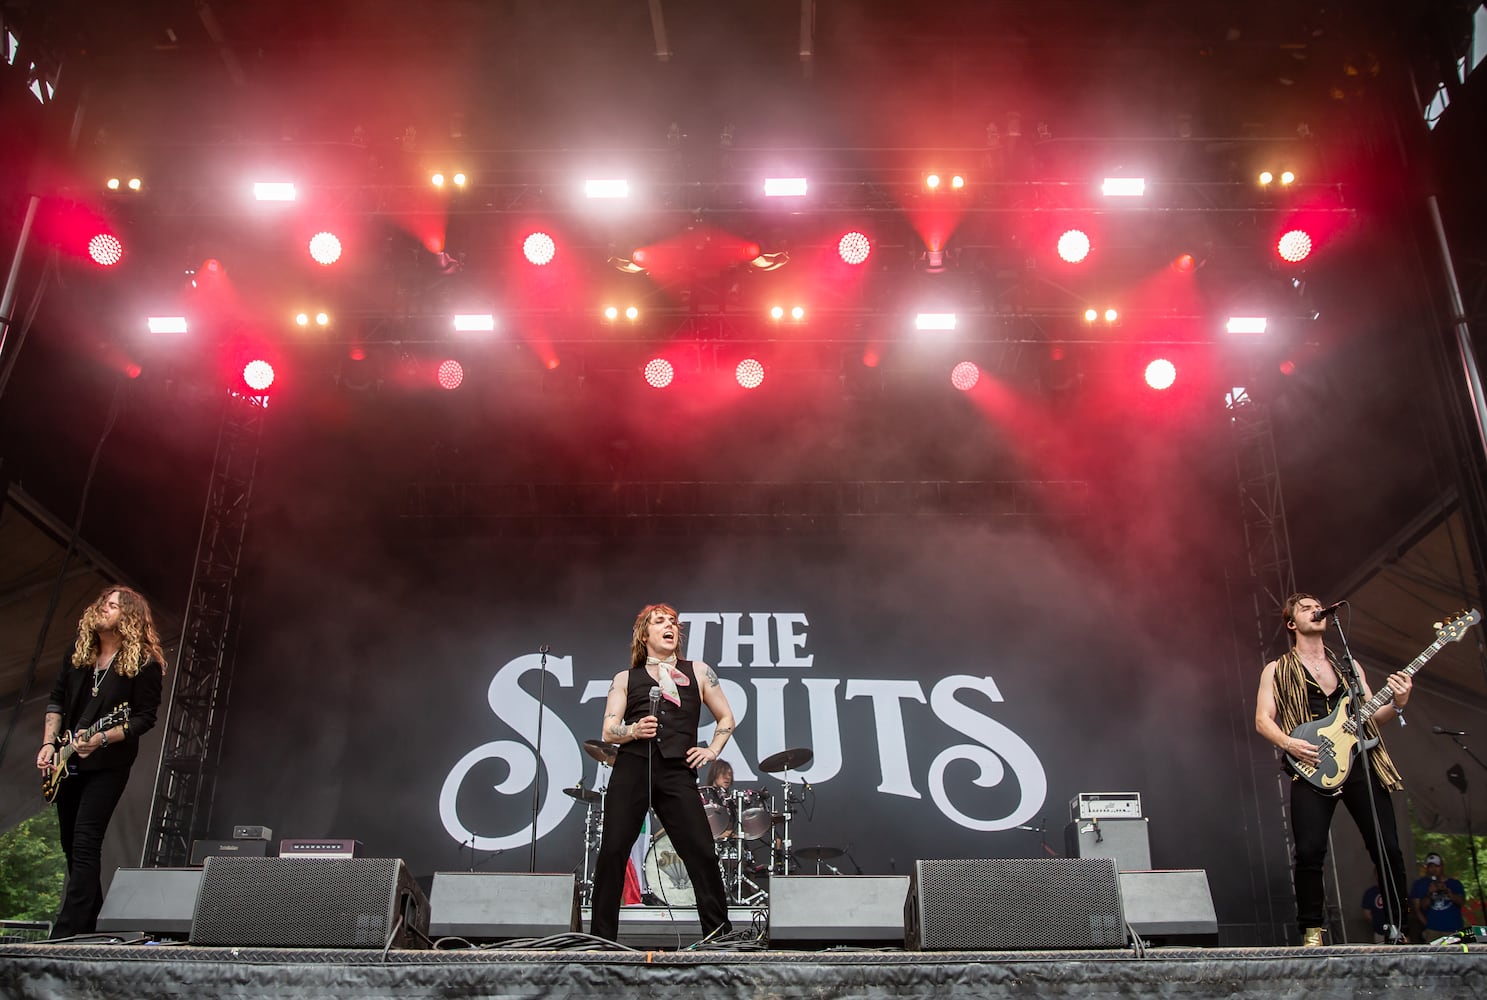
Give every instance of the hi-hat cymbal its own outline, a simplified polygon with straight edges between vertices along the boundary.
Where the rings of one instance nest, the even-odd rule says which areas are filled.
[[[583,742],[584,753],[602,764],[614,765],[617,757],[617,746],[590,739]]]
[[[823,861],[841,857],[846,853],[843,849],[829,846],[820,846],[797,849],[793,853],[798,860],[807,861]]]
[[[776,773],[792,769],[797,769],[810,763],[813,757],[813,751],[808,748],[793,748],[778,752],[764,759],[759,765],[760,770],[767,773]]]
[[[575,799],[586,802],[598,802],[602,800],[603,796],[601,792],[593,789],[587,789],[581,786],[575,786],[575,787],[563,789],[564,793]]]

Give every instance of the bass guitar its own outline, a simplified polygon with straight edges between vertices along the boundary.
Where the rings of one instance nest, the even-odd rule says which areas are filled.
[[[1290,735],[1320,747],[1316,766],[1303,762],[1288,754],[1285,759],[1291,771],[1319,791],[1333,796],[1340,795],[1358,752],[1370,749],[1379,742],[1379,738],[1360,735],[1360,728],[1393,699],[1393,690],[1386,684],[1355,712],[1351,710],[1350,697],[1346,692],[1334,710],[1325,718],[1298,726]],[[1437,639],[1400,672],[1410,677],[1447,644],[1462,639],[1468,629],[1481,621],[1481,612],[1474,610],[1461,612],[1436,625]]]
[[[60,738],[61,744],[54,755],[52,768],[45,772],[41,791],[48,802],[54,801],[63,780],[76,769],[76,764],[70,760],[76,752],[72,734],[63,733]],[[129,712],[128,702],[120,704],[76,736],[77,741],[85,742],[100,732],[121,724],[127,719]]]

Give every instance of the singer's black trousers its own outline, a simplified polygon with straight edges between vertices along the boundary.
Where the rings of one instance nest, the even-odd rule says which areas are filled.
[[[1378,829],[1376,833],[1369,791],[1370,777],[1365,774],[1361,761],[1356,761],[1337,798],[1322,794],[1303,781],[1293,779],[1291,794],[1291,815],[1295,854],[1294,883],[1300,928],[1326,927],[1324,873],[1330,827],[1338,802],[1342,802],[1355,821],[1376,871],[1378,885],[1385,894],[1386,910],[1401,929],[1408,926],[1407,910],[1406,873],[1398,837],[1395,815],[1389,792],[1372,778],[1372,802],[1377,804]]]
[[[693,886],[703,935],[730,931],[726,895],[710,829],[697,787],[696,773],[683,760],[664,758],[651,746],[649,785],[649,801],[685,866]],[[643,825],[647,809],[647,757],[621,751],[614,766],[605,800],[604,823],[593,886],[591,934],[617,941],[620,906],[626,866],[632,846]]]

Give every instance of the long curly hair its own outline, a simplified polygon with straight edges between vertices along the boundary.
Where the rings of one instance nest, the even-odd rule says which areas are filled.
[[[638,615],[633,626],[631,658],[633,668],[646,664],[647,650],[645,639],[646,631],[651,616],[657,612],[679,619],[678,612],[668,604],[653,604],[645,607]],[[685,635],[679,620],[677,626],[678,648],[681,648]]]
[[[100,650],[100,641],[97,628],[105,613],[105,605],[112,595],[117,594],[121,610],[117,628],[122,644],[112,663],[112,669],[124,677],[136,677],[143,666],[152,659],[165,666],[165,657],[148,603],[144,597],[133,589],[121,586],[110,586],[105,588],[83,613],[78,623],[76,640],[71,660],[76,669],[95,668]]]

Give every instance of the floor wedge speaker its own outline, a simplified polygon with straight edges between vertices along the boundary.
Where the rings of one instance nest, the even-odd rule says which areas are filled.
[[[771,946],[802,949],[837,945],[896,946],[904,940],[904,908],[909,886],[909,876],[837,876],[794,875],[775,877],[770,884],[769,937]]]
[[[430,934],[434,939],[450,936],[476,941],[489,941],[546,937],[580,930],[577,884],[574,874],[452,872],[434,874],[430,895]]]
[[[919,950],[1051,950],[1124,947],[1126,938],[1114,860],[1106,859],[1011,859],[917,860],[905,910],[906,947]]]
[[[1149,871],[1122,871],[1118,875],[1125,918],[1134,933],[1154,943],[1181,944],[1196,946],[1216,944],[1217,938],[1217,918],[1205,870],[1153,870]]]
[[[98,917],[97,928],[100,932],[117,934],[137,932],[184,939],[190,930],[202,876],[201,868],[121,868],[116,870]]]
[[[370,858],[260,858],[219,856],[206,858],[190,934],[191,944],[265,947],[382,948],[391,940],[393,948],[420,947],[428,930],[429,902],[400,859]]]

